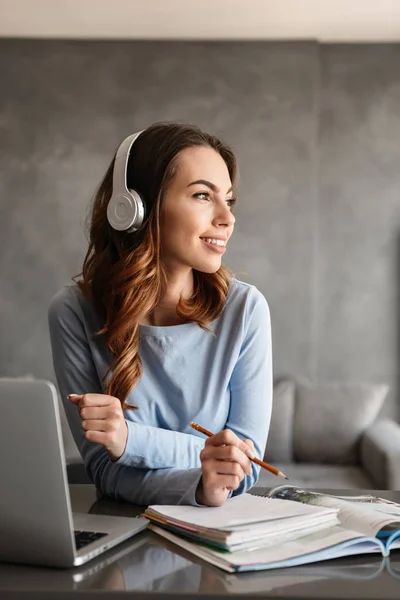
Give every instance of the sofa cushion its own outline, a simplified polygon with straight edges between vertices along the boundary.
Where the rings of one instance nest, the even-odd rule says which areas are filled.
[[[274,461],[289,462],[293,460],[293,425],[295,392],[295,383],[293,380],[285,379],[274,384],[273,397],[273,403],[270,427],[264,458],[268,462]]]
[[[321,488],[346,489],[374,489],[373,482],[362,469],[361,467],[351,466],[321,465],[302,463],[293,463],[289,464],[277,463],[273,465],[287,475],[290,481],[286,481],[269,473],[265,470],[261,469],[257,487],[273,487],[286,484],[313,489]]]
[[[359,460],[359,446],[362,434],[375,420],[382,406],[389,389],[387,385],[379,385],[344,383],[313,383],[305,381],[297,381],[296,390],[294,424],[294,454],[295,460],[300,462],[327,463],[344,465],[357,464]]]

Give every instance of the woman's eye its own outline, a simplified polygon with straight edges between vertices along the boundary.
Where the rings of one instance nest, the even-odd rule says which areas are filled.
[[[209,200],[210,198],[210,193],[207,191],[203,192],[198,192],[192,195],[195,197],[201,200]],[[235,198],[231,198],[226,200],[227,205],[231,208],[235,205],[236,201],[236,199]]]

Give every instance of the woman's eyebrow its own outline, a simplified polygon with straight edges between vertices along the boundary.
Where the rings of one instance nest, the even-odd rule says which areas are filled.
[[[213,183],[206,180],[201,179],[193,182],[188,185],[187,187],[198,184],[207,186],[208,187],[213,191],[216,193],[220,193],[220,189],[214,184]],[[233,187],[232,189],[232,185],[227,192],[228,193],[232,192]]]

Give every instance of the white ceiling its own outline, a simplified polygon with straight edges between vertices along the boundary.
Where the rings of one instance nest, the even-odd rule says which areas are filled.
[[[266,40],[316,39],[323,42],[400,42],[400,0],[0,0],[0,37],[11,37],[129,39],[219,39],[223,40],[260,39]]]

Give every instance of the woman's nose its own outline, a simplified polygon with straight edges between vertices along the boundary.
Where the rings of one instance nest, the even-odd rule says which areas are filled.
[[[219,225],[223,225],[233,227],[236,220],[229,207],[226,207],[224,211],[219,211],[218,215],[216,216],[216,220]]]

